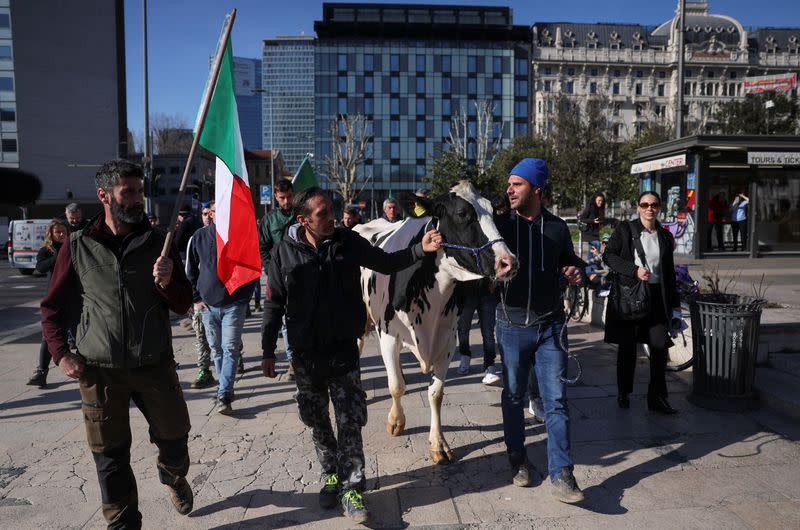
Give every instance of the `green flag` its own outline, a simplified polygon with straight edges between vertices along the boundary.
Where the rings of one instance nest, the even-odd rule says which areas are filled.
[[[294,194],[311,187],[318,187],[319,185],[310,161],[309,155],[306,155],[300,165],[292,180]]]

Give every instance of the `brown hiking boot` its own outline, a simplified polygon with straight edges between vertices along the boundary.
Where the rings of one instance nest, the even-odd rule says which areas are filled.
[[[187,515],[192,511],[193,505],[193,493],[191,487],[184,477],[179,477],[173,485],[168,485],[167,487],[169,491],[171,500],[176,510],[182,515]]]

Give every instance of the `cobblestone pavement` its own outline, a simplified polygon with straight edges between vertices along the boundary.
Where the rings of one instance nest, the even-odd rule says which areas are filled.
[[[390,404],[385,373],[374,340],[369,340],[362,363],[363,383],[368,394],[369,420],[364,432],[368,482],[367,502],[376,528],[435,527],[439,528],[620,527],[683,528],[797,528],[800,512],[800,428],[765,410],[744,414],[717,413],[693,407],[686,400],[692,373],[669,374],[671,401],[682,413],[669,418],[646,411],[646,359],[640,359],[631,410],[617,409],[613,350],[601,343],[601,332],[582,323],[570,329],[573,349],[582,358],[584,380],[569,391],[576,478],[589,499],[580,507],[553,501],[546,482],[545,427],[531,423],[528,428],[528,454],[536,469],[534,488],[522,489],[512,487],[503,447],[499,389],[481,385],[481,355],[474,355],[471,374],[457,377],[453,367],[444,391],[443,431],[458,460],[449,466],[434,466],[428,456],[429,411],[426,390],[428,376],[421,375],[410,353],[401,356],[409,388],[405,399],[407,431],[392,439],[383,428]],[[192,420],[190,481],[195,492],[195,511],[186,518],[175,513],[157,477],[154,446],[149,443],[144,420],[137,410],[132,412],[133,458],[145,528],[276,528],[307,527],[331,529],[353,527],[335,510],[321,510],[317,503],[320,469],[314,456],[310,433],[298,420],[292,385],[283,374],[275,381],[261,377],[258,317],[247,321],[245,340],[246,373],[237,381],[233,417],[213,413],[213,389],[193,390],[188,387],[195,375],[192,336],[177,324],[173,329],[179,370]],[[52,369],[50,389],[42,390],[24,385],[34,365],[39,339],[35,336],[0,347],[0,523],[0,528],[104,528],[96,478],[85,440],[76,385]],[[473,350],[480,336],[473,329]]]

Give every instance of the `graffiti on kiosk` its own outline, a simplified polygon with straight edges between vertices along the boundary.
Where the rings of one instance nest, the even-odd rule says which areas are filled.
[[[695,203],[694,198],[695,190],[686,190],[686,197],[682,197],[680,186],[672,186],[667,190],[663,213],[665,217],[661,224],[665,228],[671,232],[675,239],[675,252],[681,254],[691,254],[693,250],[694,239],[695,235],[695,227],[692,214],[692,210]]]

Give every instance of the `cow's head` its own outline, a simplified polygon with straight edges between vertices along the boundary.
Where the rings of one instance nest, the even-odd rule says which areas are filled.
[[[493,220],[491,203],[477,192],[469,181],[462,181],[451,189],[450,193],[431,199],[420,197],[410,194],[401,194],[400,201],[407,216],[416,218],[431,217],[430,227],[438,228],[448,246],[444,246],[445,260],[451,267],[456,279],[464,281],[486,277],[490,277],[499,281],[509,281],[517,271],[518,262],[501,237]]]

